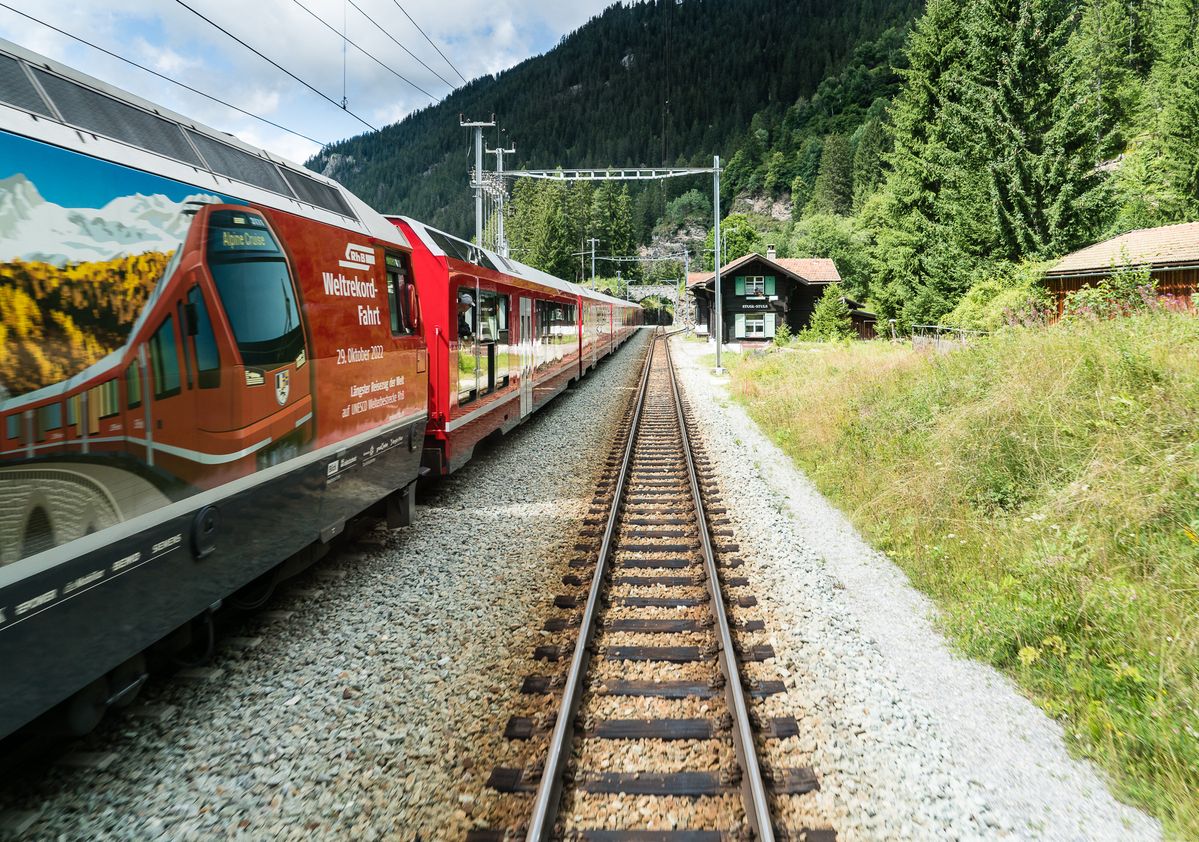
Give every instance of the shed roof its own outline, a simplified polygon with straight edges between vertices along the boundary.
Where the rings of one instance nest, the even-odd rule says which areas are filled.
[[[1048,276],[1061,276],[1087,274],[1108,274],[1114,267],[1145,266],[1192,265],[1199,264],[1199,221],[1131,231],[1066,255],[1047,272]]]

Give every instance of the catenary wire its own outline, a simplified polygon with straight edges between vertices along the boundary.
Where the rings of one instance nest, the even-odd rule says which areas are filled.
[[[30,15],[5,3],[0,2],[0,7],[41,25],[59,34],[72,39],[93,49],[223,106],[305,140],[323,147],[328,144],[253,113],[146,66],[72,33]]]
[[[395,70],[352,40],[345,37],[318,15],[298,0],[291,1],[340,38],[389,72],[426,96],[433,102],[437,102],[438,98]]]
[[[442,51],[430,37],[411,16],[397,0],[393,0],[393,2],[433,48],[446,62],[454,71],[464,83],[469,82],[465,77]]]
[[[373,131],[378,131],[377,128],[355,113],[347,108],[343,108],[340,104],[312,85],[302,79],[262,53],[182,0],[174,1],[195,15],[237,42],[294,80],[298,82],[336,107],[344,111],[360,123]]]
[[[442,76],[403,44],[394,37],[380,24],[365,11],[353,0],[348,0],[350,6],[353,6],[361,15],[381,32],[390,40],[453,91],[456,86]]]

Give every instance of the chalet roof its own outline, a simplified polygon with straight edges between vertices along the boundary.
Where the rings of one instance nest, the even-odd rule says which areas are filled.
[[[1046,273],[1051,277],[1085,274],[1107,274],[1115,267],[1145,266],[1192,265],[1199,264],[1199,221],[1152,228],[1135,230],[1090,246],[1065,256]]]
[[[776,268],[781,272],[805,284],[814,285],[840,282],[841,277],[833,260],[829,258],[779,258],[771,259],[756,253],[750,253],[721,267],[722,277],[734,275],[737,270],[756,260]],[[688,288],[699,285],[706,285],[714,281],[715,273],[710,271],[699,273],[689,273],[687,279]]]
[[[830,258],[780,258],[773,261],[777,264],[802,277],[811,283],[838,283],[842,280],[834,261]]]

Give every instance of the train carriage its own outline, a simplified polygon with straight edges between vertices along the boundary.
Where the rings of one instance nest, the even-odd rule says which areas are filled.
[[[7,43],[0,42],[0,409],[0,661],[4,666],[5,701],[0,707],[0,738],[58,703],[71,727],[84,731],[107,705],[129,700],[145,676],[143,652],[253,582],[261,583],[316,556],[352,517],[384,501],[397,523],[409,514],[427,413],[426,354],[408,240],[393,225],[335,183]]]
[[[448,474],[469,461],[477,444],[488,436],[510,430],[569,386],[632,334],[638,321],[639,306],[592,292],[408,218],[388,217],[414,245],[413,260],[424,313],[424,332],[431,356],[429,379],[430,410],[423,464],[434,475]],[[623,326],[617,332],[614,319]]]

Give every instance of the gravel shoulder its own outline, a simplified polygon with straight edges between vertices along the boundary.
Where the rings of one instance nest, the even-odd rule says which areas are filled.
[[[489,809],[484,782],[492,767],[512,758],[502,734],[508,715],[537,713],[519,692],[522,675],[534,670],[530,657],[591,497],[629,390],[635,388],[644,332],[572,389],[438,487],[419,509],[414,526],[393,533],[381,527],[287,585],[233,637],[223,636],[211,667],[221,672],[208,680],[156,679],[137,703],[158,718],[117,716],[76,747],[80,751],[113,755],[103,770],[58,767],[28,783],[0,786],[0,809],[34,811],[40,815],[24,839],[461,839]]]
[[[1113,798],[1095,767],[1069,756],[1060,726],[1029,702],[1006,677],[989,667],[957,655],[935,628],[936,609],[888,558],[868,545],[853,527],[727,395],[726,383],[698,361],[711,353],[710,345],[673,340],[672,347],[683,387],[721,483],[777,657],[769,666],[788,684],[787,702],[800,698],[798,748],[809,757],[822,782],[817,803],[844,840],[906,839],[1159,840],[1161,826],[1148,815]]]

